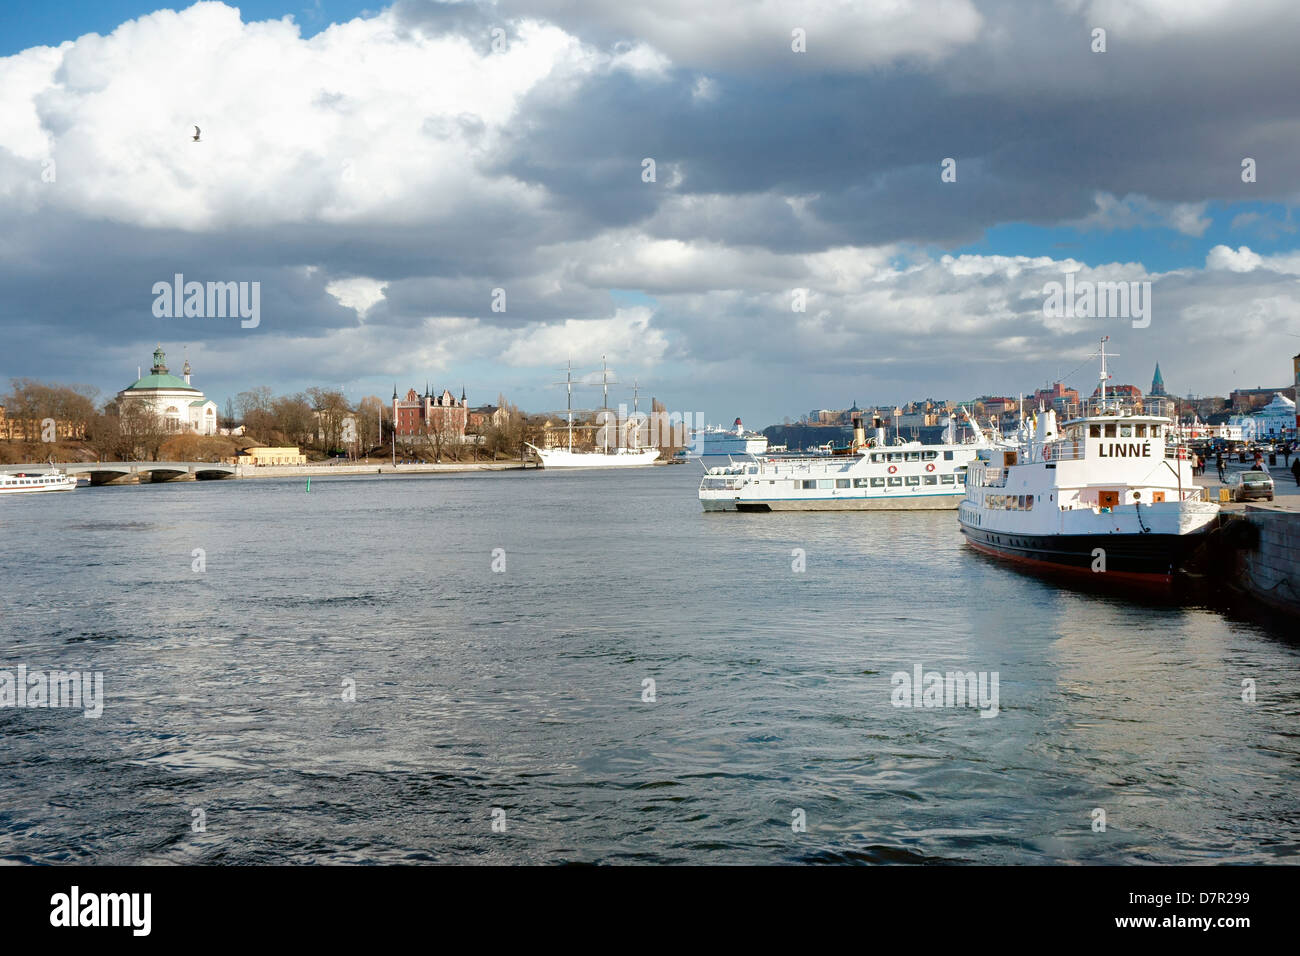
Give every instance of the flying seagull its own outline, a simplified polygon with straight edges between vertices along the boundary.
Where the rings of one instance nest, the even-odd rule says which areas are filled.
[[[195,133],[191,139],[195,142],[200,142],[200,135],[201,131],[199,127],[195,125]]]

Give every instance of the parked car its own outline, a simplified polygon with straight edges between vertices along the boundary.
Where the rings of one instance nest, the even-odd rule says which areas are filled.
[[[1262,471],[1252,470],[1247,470],[1233,473],[1228,477],[1224,486],[1230,490],[1231,500],[1235,502],[1263,499],[1274,501],[1274,484],[1271,476]]]

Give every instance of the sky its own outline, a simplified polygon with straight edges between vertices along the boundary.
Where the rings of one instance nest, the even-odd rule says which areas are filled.
[[[445,387],[485,405],[501,394],[529,412],[563,408],[566,363],[588,383],[608,361],[611,405],[655,396],[670,410],[759,427],[823,408],[1020,393],[1057,380],[1092,390],[1099,337],[1109,335],[1114,381],[1148,387],[1157,361],[1170,392],[1201,395],[1292,383],[1291,356],[1300,353],[1300,247],[1295,206],[1300,182],[1300,5],[1291,0],[914,0],[908,3],[831,0],[530,0],[199,3],[174,10],[128,0],[4,6],[0,64],[0,383],[16,377],[96,386],[104,399],[132,382],[160,343],[174,373],[188,357],[196,385],[218,402],[261,384],[282,395],[317,385],[342,388],[350,398]],[[257,326],[224,315],[157,315],[155,287],[180,273],[186,282],[259,283]],[[1072,283],[1138,283],[1149,314],[1090,317],[1052,309],[1047,290],[1070,274]],[[600,387],[582,386],[575,404],[598,406]]]

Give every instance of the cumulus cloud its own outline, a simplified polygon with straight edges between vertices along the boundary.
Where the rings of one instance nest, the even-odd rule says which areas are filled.
[[[1235,272],[1250,272],[1259,267],[1263,261],[1261,257],[1244,245],[1235,250],[1225,245],[1216,245],[1209,252],[1206,259],[1206,268],[1213,270],[1225,270]]]
[[[956,47],[974,41],[984,20],[971,0],[913,0],[907,3],[860,3],[835,0],[713,0],[704,4],[691,0],[644,0],[634,3],[610,3],[603,0],[498,0],[497,6],[503,13],[525,16],[538,15],[576,30],[612,37],[641,37],[679,64],[686,67],[745,66],[786,62],[801,70],[805,66],[789,58],[802,55],[812,61],[808,68],[859,72],[872,70],[902,60],[930,63],[941,59]],[[805,54],[794,54],[792,33],[801,29],[806,39]],[[407,3],[415,10],[427,4]]]

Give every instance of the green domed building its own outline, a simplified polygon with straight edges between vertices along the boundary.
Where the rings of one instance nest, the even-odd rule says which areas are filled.
[[[187,360],[183,367],[183,378],[171,375],[165,362],[165,354],[159,344],[153,355],[153,364],[150,373],[117,393],[117,401],[120,408],[129,403],[143,403],[164,421],[168,430],[176,432],[192,432],[202,435],[217,435],[217,405],[190,383],[191,369]]]

